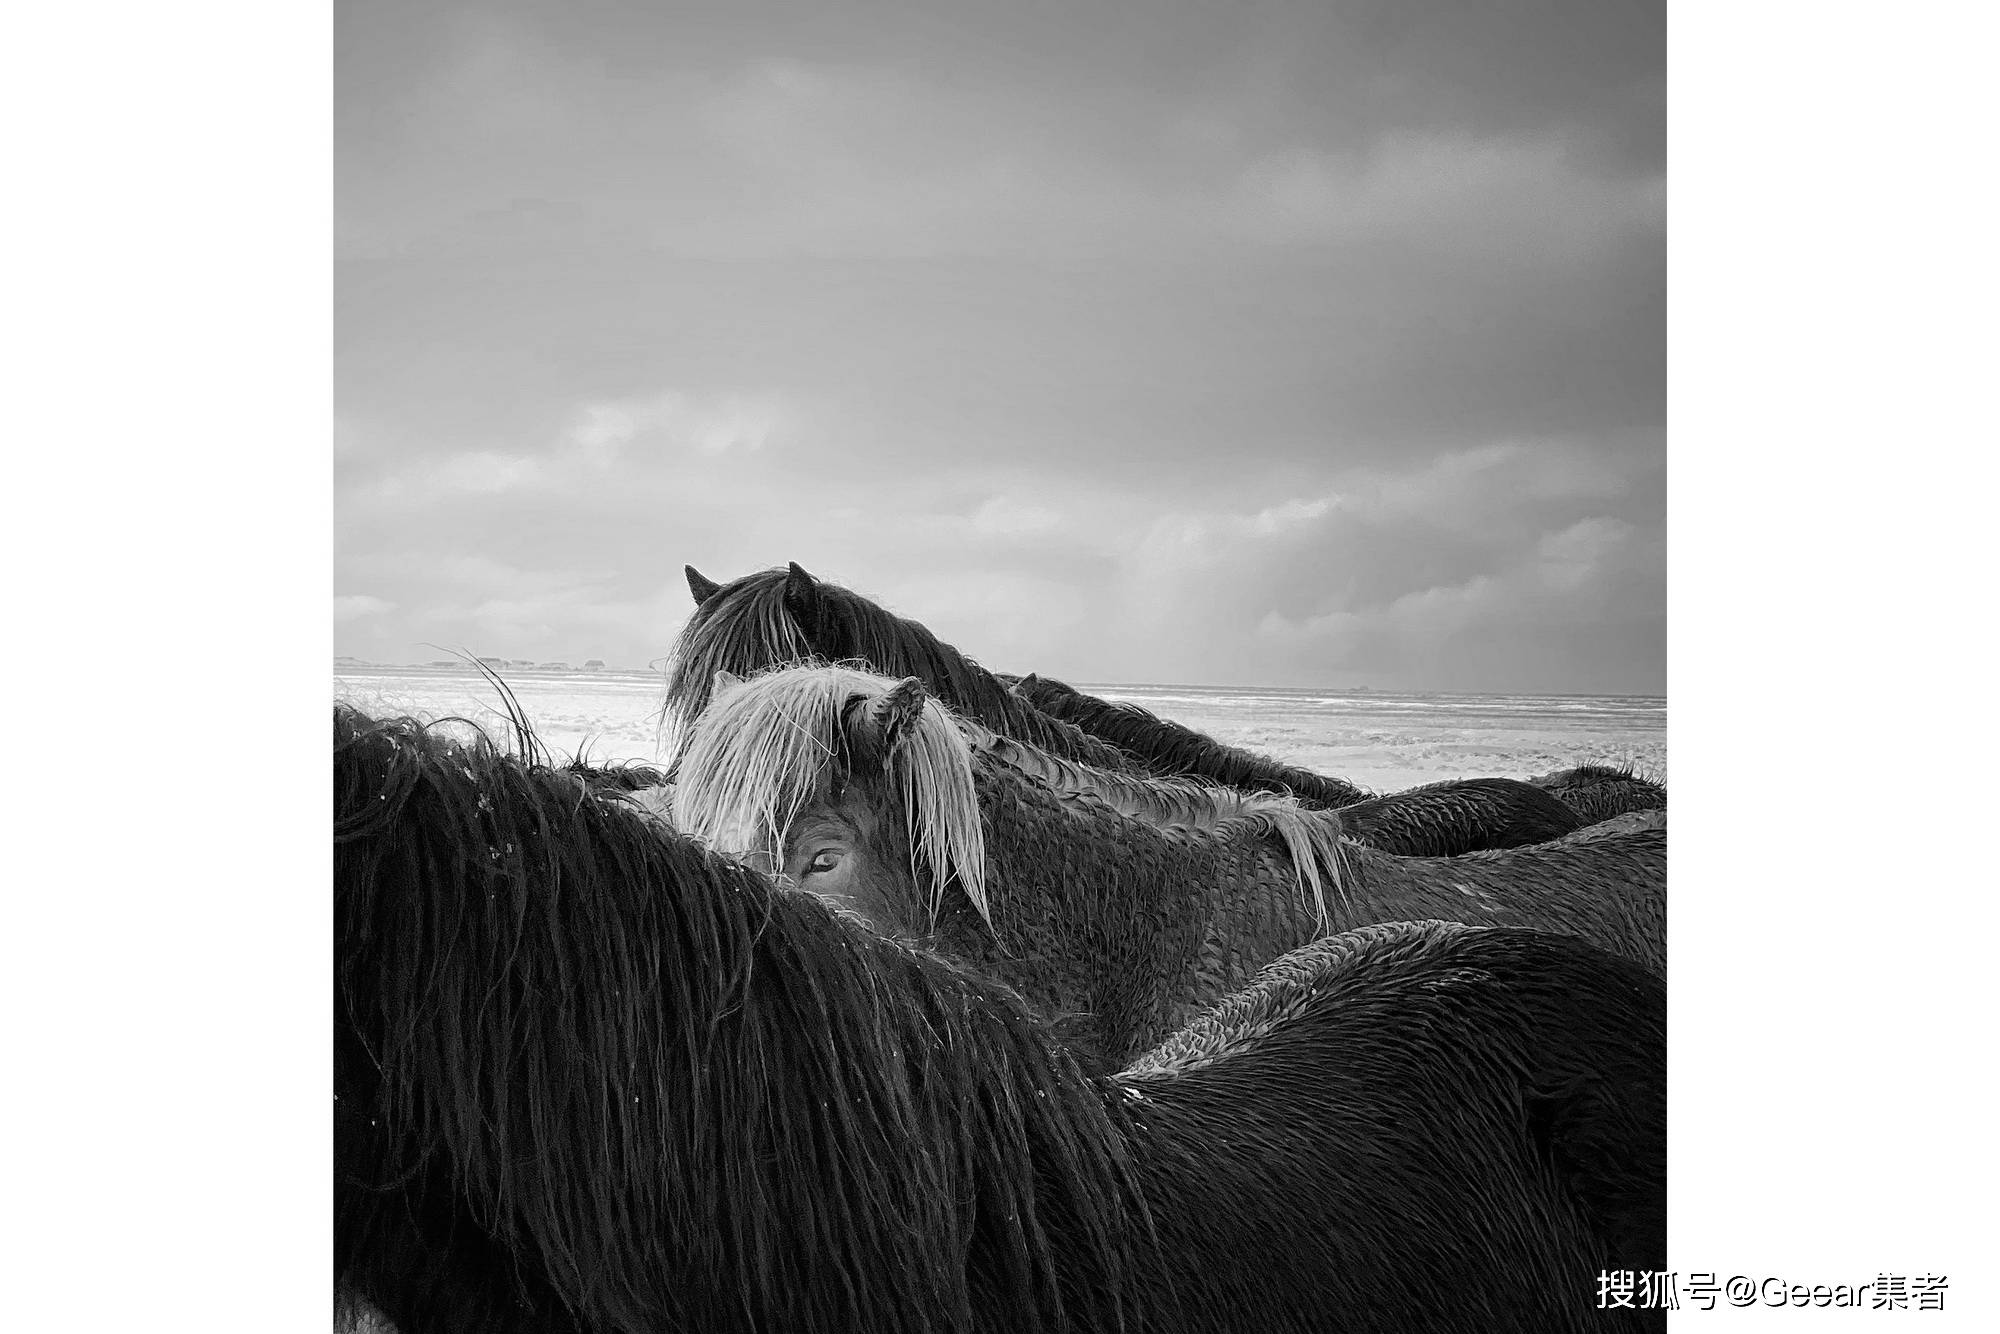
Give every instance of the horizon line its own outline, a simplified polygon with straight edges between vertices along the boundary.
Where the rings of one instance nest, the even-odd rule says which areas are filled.
[[[1369,684],[1288,686],[1284,685],[1149,681],[1114,681],[1078,677],[1068,682],[1072,685],[1111,689],[1308,692],[1337,694],[1528,696],[1554,698],[1667,700],[1665,692],[1625,690],[1620,691],[1423,689]],[[334,667],[429,671],[452,670],[475,674],[475,669],[465,662],[436,660],[419,663],[389,663],[357,658],[352,655],[335,655]],[[550,658],[564,666],[546,669],[548,674],[589,674],[662,675],[662,669],[649,665],[635,668],[608,663],[595,669]],[[541,666],[509,667],[511,671],[542,672]],[[511,662],[527,662],[527,659],[507,659]]]

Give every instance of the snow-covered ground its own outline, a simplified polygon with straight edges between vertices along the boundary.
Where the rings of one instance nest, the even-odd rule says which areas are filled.
[[[1278,689],[1076,683],[1080,689],[1133,702],[1226,742],[1381,791],[1447,778],[1485,776],[1524,777],[1587,762],[1629,763],[1664,782],[1666,774],[1666,700],[1658,698],[1501,695],[1418,695]],[[656,759],[663,678],[656,673],[515,671],[503,674],[541,738],[558,754],[569,755],[585,745],[597,762]],[[506,735],[500,696],[491,684],[469,669],[367,667],[336,670],[333,694],[376,716],[463,717]]]

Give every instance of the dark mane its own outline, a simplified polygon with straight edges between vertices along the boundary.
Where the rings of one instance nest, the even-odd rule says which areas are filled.
[[[752,573],[719,588],[702,600],[675,644],[668,671],[665,713],[670,723],[683,727],[706,706],[718,670],[742,677],[778,665],[803,662],[850,663],[889,677],[915,676],[951,708],[1005,734],[1065,757],[1116,770],[1133,768],[1133,759],[1114,746],[1047,715],[1009,689],[1006,683],[916,621],[897,616],[867,598],[794,567]]]
[[[1232,787],[1295,794],[1304,805],[1339,808],[1369,798],[1370,793],[1354,785],[1219,742],[1198,731],[1160,717],[1135,704],[1109,701],[1084,693],[1060,681],[1032,675],[1016,682],[1016,693],[1050,717],[1068,722],[1138,758],[1155,773],[1198,775]]]
[[[1631,764],[1617,765],[1585,764],[1527,780],[1539,786],[1554,787],[1584,785],[1595,783],[1629,781],[1650,781],[1640,777]]]
[[[669,780],[664,770],[636,761],[628,761],[606,766],[591,764],[580,756],[565,767],[594,788],[615,792],[637,792],[665,785]]]
[[[1431,783],[1342,807],[1338,813],[1346,835],[1381,851],[1417,857],[1453,857],[1473,852],[1527,846],[1561,838],[1582,826],[1578,814],[1550,791],[1516,779],[1478,778]]]
[[[477,1229],[466,1256],[539,1313],[520,1328],[864,1329],[962,1329],[977,1325],[1114,1327],[1153,1299],[1124,1281],[1125,1256],[1148,1233],[1100,1091],[1002,988],[860,930],[821,904],[661,832],[623,802],[596,798],[579,777],[439,736],[410,721],[376,722],[338,705],[334,717],[336,1017],[336,1094],[344,1113],[337,1188],[337,1271],[408,1332],[438,1282],[384,1278],[381,1251],[410,1247],[411,1217]]]
[[[1667,804],[1666,788],[1662,784],[1635,772],[1631,765],[1616,767],[1590,764],[1529,779],[1534,785],[1553,794],[1588,824],[1631,812],[1666,809]]]
[[[878,937],[816,899],[720,858],[576,775],[400,721],[378,722],[336,705],[334,740],[335,1285],[350,1311],[366,1302],[407,1334],[612,1334],[628,1330],[888,1331],[1141,1330],[1172,1334],[1297,1334],[1329,1328],[1475,1334],[1589,1334],[1657,1325],[1651,1314],[1596,1307],[1600,1271],[1664,1267],[1664,988],[1655,977],[1584,943],[1519,929],[1474,930],[1433,922],[1379,926],[1290,955],[1201,1025],[1124,1075],[1090,1078],[1008,990],[931,954]]]

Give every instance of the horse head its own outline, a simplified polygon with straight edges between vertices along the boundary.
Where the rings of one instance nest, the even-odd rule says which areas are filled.
[[[896,681],[849,668],[797,666],[725,684],[718,676],[709,707],[693,724],[680,762],[675,822],[721,851],[746,858],[802,888],[853,910],[882,932],[918,936],[934,927],[952,886],[984,917],[984,847],[970,749],[957,721],[914,677]]]

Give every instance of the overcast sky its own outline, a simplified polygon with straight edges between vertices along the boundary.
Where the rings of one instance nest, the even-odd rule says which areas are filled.
[[[1611,0],[1049,4],[529,4],[342,0],[336,7],[336,651],[381,661],[429,661],[437,644],[487,655],[641,665],[662,655],[690,609],[682,563],[720,580],[791,560],[916,618],[994,668],[1087,680],[1663,693],[1665,665],[1664,5]]]

